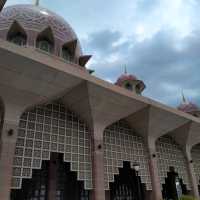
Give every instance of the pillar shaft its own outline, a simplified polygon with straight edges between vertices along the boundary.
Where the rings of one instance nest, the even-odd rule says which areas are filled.
[[[186,148],[186,156],[187,164],[188,172],[191,184],[192,194],[196,199],[200,200],[200,197],[198,189],[198,185],[194,170],[194,167],[191,154],[191,150],[190,148]]]
[[[191,182],[192,191],[192,195],[199,200],[200,200],[199,192],[198,189],[198,185],[195,174],[194,170],[193,163],[188,162],[188,169]]]
[[[104,179],[104,160],[103,141],[103,131],[104,129],[98,126],[94,126],[93,131],[93,189],[93,200],[105,200]]]
[[[15,150],[16,139],[17,131],[18,121],[16,122],[4,120],[4,123],[2,131],[1,140],[1,146],[0,165],[0,195],[1,199],[5,200],[9,200],[10,198],[11,185],[12,175],[12,171],[13,161]]]
[[[156,153],[155,141],[151,141],[153,142],[148,142],[149,158],[149,167],[151,179],[152,185],[152,200],[162,200],[162,196],[160,180],[158,171],[158,167]]]
[[[55,200],[56,198],[56,194],[57,178],[57,164],[56,164],[58,161],[58,155],[53,153],[51,156],[49,167],[49,171],[48,174],[49,172],[48,181],[48,200]]]

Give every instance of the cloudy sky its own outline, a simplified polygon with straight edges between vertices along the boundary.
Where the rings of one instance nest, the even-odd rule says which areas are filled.
[[[173,106],[177,106],[181,100],[181,91],[183,90],[187,99],[200,105],[200,11],[200,0],[41,0],[41,5],[54,11],[61,15],[71,24],[81,41],[84,53],[94,55],[88,66],[95,70],[95,75],[112,82],[124,71],[124,66],[127,66],[128,73],[132,73],[144,81],[147,86],[144,95],[155,99],[163,103]],[[19,3],[32,3],[34,0],[8,0],[7,5]]]

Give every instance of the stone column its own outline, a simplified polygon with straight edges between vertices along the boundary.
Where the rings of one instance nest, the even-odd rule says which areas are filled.
[[[198,189],[198,185],[197,180],[195,175],[193,162],[191,154],[191,150],[190,148],[186,148],[186,152],[185,150],[187,164],[188,172],[191,184],[192,194],[196,199],[200,200],[200,197]]]
[[[102,126],[98,125],[95,124],[92,131],[93,133],[93,149],[92,153],[93,159],[92,157],[93,163],[93,195],[92,193],[93,198],[91,199],[96,200],[105,200],[104,180],[104,159],[103,140],[103,133],[104,129]]]
[[[153,139],[148,139],[147,146],[148,144],[149,161],[149,167],[151,179],[152,185],[152,195],[151,199],[154,200],[162,200],[162,196],[160,180],[158,170],[157,159],[156,155],[156,151],[155,140]]]
[[[17,110],[13,110],[9,107],[6,107],[6,112],[5,114],[1,136],[1,145],[0,164],[0,198],[4,200],[9,200],[10,198],[11,185],[12,177],[12,168],[13,160],[15,152],[15,148],[17,136],[17,130],[19,122],[20,112],[15,111]]]
[[[56,194],[57,178],[57,166],[58,158],[58,154],[52,153],[51,156],[51,158],[49,162],[49,171],[48,175],[49,173],[48,180],[49,178],[48,183],[48,200],[55,200],[56,198]]]

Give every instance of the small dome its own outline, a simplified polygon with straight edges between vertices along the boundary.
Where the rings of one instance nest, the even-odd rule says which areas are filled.
[[[197,105],[191,102],[185,102],[187,101],[184,102],[178,106],[178,110],[180,110],[187,113],[193,113],[199,111],[199,109]]]
[[[142,92],[145,88],[146,87],[143,81],[140,80],[135,76],[131,74],[127,74],[126,72],[120,76],[117,80],[115,84],[116,85],[122,87],[123,87],[129,90],[134,91],[138,94],[141,94]]]
[[[53,40],[53,54],[60,56],[62,51],[63,46],[69,46],[69,48],[74,49],[74,55],[77,61],[82,55],[82,53],[79,41],[75,33],[71,27],[63,18],[47,9],[38,6],[32,5],[15,5],[4,8],[0,14],[0,39],[8,39],[8,35],[11,28],[16,29],[16,25],[13,28],[13,24],[17,24],[18,28],[20,27],[22,33],[26,36],[27,40],[26,45],[29,46],[36,46],[36,41],[38,37],[44,32],[49,38]]]
[[[117,79],[117,80],[115,84],[119,86],[123,86],[123,83],[126,81],[137,81],[138,80],[136,76],[129,74],[125,74],[127,73],[123,74]]]

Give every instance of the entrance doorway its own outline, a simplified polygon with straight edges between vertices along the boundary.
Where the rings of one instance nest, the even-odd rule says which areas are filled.
[[[163,189],[162,194],[163,192],[163,198],[166,200],[177,200],[183,195],[187,194],[187,189],[185,184],[184,186],[182,179],[179,178],[178,173],[175,172],[174,167],[170,167],[170,171],[168,172],[167,177],[165,180],[165,184],[163,185]]]
[[[129,162],[124,162],[124,164],[123,168],[120,168],[119,171],[119,175],[117,175],[116,174],[114,183],[111,183],[110,186],[110,199],[113,200],[144,200],[144,195],[145,187],[143,183],[142,185],[140,178],[135,171],[136,170],[131,169],[130,164]]]
[[[32,179],[24,179],[22,183],[22,188],[19,190],[12,190],[11,195],[11,200],[67,200],[90,200],[89,195],[90,195],[88,190],[84,190],[84,185],[82,181],[77,181],[76,173],[70,171],[70,164],[63,162],[63,154],[52,153],[50,161],[43,161],[42,165],[42,169],[38,170],[33,170]]]

